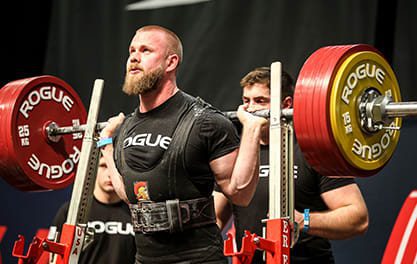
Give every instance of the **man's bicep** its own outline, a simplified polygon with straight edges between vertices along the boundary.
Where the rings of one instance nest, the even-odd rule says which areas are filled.
[[[235,149],[235,150],[227,154],[222,156],[215,159],[210,162],[210,167],[214,175],[216,183],[220,188],[220,190],[227,196],[231,195],[230,194],[230,187],[231,181],[230,181],[232,173],[233,173],[234,166],[238,152],[238,149]]]
[[[336,209],[345,206],[352,205],[361,206],[361,207],[365,206],[365,203],[359,188],[355,182],[351,184],[347,185],[322,193],[321,195],[324,201],[329,209]]]

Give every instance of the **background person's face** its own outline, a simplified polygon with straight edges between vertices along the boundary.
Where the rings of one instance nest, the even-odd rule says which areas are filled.
[[[114,192],[114,188],[112,184],[110,176],[110,172],[104,160],[104,158],[100,158],[99,165],[97,172],[96,181],[96,188],[100,188],[103,192],[109,193]]]
[[[250,112],[254,112],[260,110],[269,109],[270,107],[270,89],[264,84],[256,83],[253,85],[249,85],[244,87],[243,90],[242,100],[245,105],[247,105],[247,111]]]

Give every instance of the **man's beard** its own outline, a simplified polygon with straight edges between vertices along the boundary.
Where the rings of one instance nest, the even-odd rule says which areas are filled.
[[[128,74],[126,74],[125,81],[123,86],[123,90],[126,94],[131,95],[136,95],[145,94],[151,91],[156,90],[159,82],[163,77],[164,69],[163,71],[162,65],[154,70],[147,73],[143,72],[143,76],[139,77],[135,75],[131,76]]]

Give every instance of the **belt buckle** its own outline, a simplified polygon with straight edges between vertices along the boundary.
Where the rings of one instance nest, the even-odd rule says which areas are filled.
[[[146,213],[151,211],[153,209],[150,207],[152,204],[152,202],[150,201],[140,201],[138,204],[138,212],[141,213]]]
[[[180,208],[180,211],[181,215],[182,223],[186,223],[190,221],[191,217],[189,204],[185,203],[179,204]],[[184,216],[182,212],[183,212],[182,209],[184,209],[186,213],[186,217]]]

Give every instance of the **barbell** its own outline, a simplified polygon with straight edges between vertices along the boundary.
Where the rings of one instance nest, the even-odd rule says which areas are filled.
[[[350,175],[362,177],[373,175],[383,168],[393,154],[399,139],[399,130],[401,126],[401,117],[417,115],[417,102],[401,102],[399,87],[393,71],[380,52],[368,45],[359,44],[355,45],[325,47],[318,50],[309,57],[301,69],[296,84],[293,109],[282,109],[282,117],[293,120],[296,136],[301,149],[310,165],[322,175]],[[47,75],[9,82],[0,91],[0,125],[3,129],[0,139],[0,176],[14,187],[24,191],[44,190],[65,188],[73,182],[80,154],[87,113],[81,100],[68,83],[56,77]],[[256,115],[268,117],[270,111],[260,111]],[[236,112],[223,112],[227,117],[234,118]],[[96,130],[101,130],[107,123],[97,123]]]

